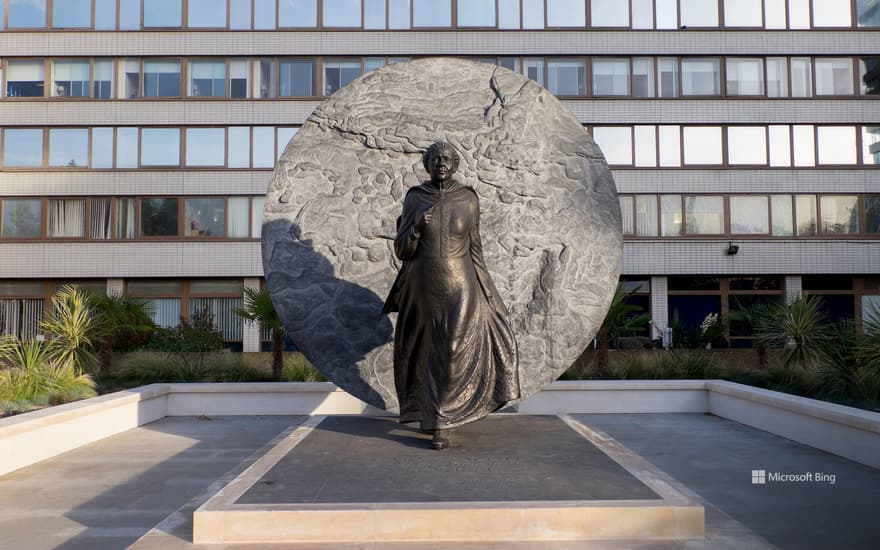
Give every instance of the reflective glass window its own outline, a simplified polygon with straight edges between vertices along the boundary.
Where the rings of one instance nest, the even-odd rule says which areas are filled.
[[[364,72],[367,73],[371,72],[385,66],[385,57],[367,57],[363,59],[364,63]]]
[[[658,126],[660,162],[660,167],[676,167],[681,166],[681,141],[680,126]]]
[[[524,74],[532,80],[543,86],[544,84],[544,62],[543,58],[527,58],[524,62]]]
[[[136,30],[140,29],[140,0],[119,0],[119,30]]]
[[[605,155],[606,160],[609,165],[632,165],[633,161],[632,138],[632,128],[628,126],[624,127],[594,127],[592,131],[594,140]]]
[[[94,169],[107,169],[113,167],[113,128],[105,127],[96,127],[91,129],[91,161],[90,166]]]
[[[248,60],[244,59],[239,59],[235,60],[231,60],[229,64],[229,89],[231,98],[244,98],[248,97],[249,81]]]
[[[856,0],[857,24],[858,27],[880,27],[880,0]]]
[[[138,161],[138,128],[124,127],[116,128],[116,168],[136,168]]]
[[[364,0],[364,28],[369,29],[382,29],[386,28],[386,4],[385,0]]]
[[[277,133],[277,138],[276,142],[277,146],[276,159],[280,159],[290,142],[298,131],[298,128],[292,127],[280,127],[276,129]]]
[[[506,68],[512,71],[520,73],[522,69],[519,57],[502,57],[498,59],[498,65],[502,67]]]
[[[225,200],[221,198],[198,198],[185,198],[184,236],[189,237],[223,237],[225,233]]]
[[[762,126],[758,127],[747,127],[729,126],[727,130],[728,162],[732,165],[767,165],[767,147],[766,128]]]
[[[859,228],[858,195],[842,195],[838,196],[826,195],[821,195],[819,199],[819,207],[821,214],[821,234],[837,235],[846,234],[858,234]]]
[[[19,167],[39,167],[43,165],[43,129],[12,129],[8,128],[4,130],[3,151],[3,164],[4,168]]]
[[[544,28],[544,0],[521,0],[522,4],[522,28],[527,29],[540,29]]]
[[[806,29],[810,28],[809,0],[788,0],[789,20],[789,29]]]
[[[165,237],[178,236],[178,218],[179,208],[178,199],[174,198],[146,198],[140,200],[140,205],[141,235],[145,237]]]
[[[273,168],[275,164],[275,127],[253,127],[253,133],[252,144],[253,168]]]
[[[155,61],[144,61],[144,97],[173,97],[180,96],[181,92],[180,60],[155,60]]]
[[[817,131],[817,138],[818,164],[823,165],[827,164],[842,165],[857,164],[856,128],[852,126],[818,126]]]
[[[859,58],[859,75],[860,91],[861,95],[880,95],[880,57],[872,57],[868,58]]]
[[[227,201],[227,237],[234,238],[247,238],[249,234],[249,225],[250,201],[248,197],[230,197]]]
[[[764,63],[762,58],[728,58],[726,61],[726,87],[728,95],[750,95],[755,96],[764,94]]]
[[[361,4],[361,0],[323,0],[322,5],[323,27],[362,27],[361,15],[362,9]]]
[[[816,195],[796,195],[795,200],[795,213],[797,236],[815,236],[817,229]]]
[[[88,167],[88,154],[89,130],[84,128],[78,129],[64,129],[54,128],[49,130],[49,167]]]
[[[852,95],[854,92],[853,75],[853,66],[852,59],[848,58],[816,58],[815,63],[816,95]]]
[[[412,0],[413,4],[413,27],[451,27],[451,0]]]
[[[764,0],[764,27],[768,29],[786,29],[786,0]]]
[[[276,65],[274,60],[270,58],[264,58],[257,61],[255,69],[255,89],[254,96],[260,98],[271,98],[275,97],[277,93],[276,78]],[[292,69],[288,67],[287,72],[289,73]],[[311,77],[313,81],[313,73]]]
[[[792,199],[791,195],[771,195],[771,202],[772,230],[772,236],[792,236],[794,227],[793,216]]]
[[[520,9],[519,0],[497,0],[498,10],[498,28],[503,29],[516,29],[520,28]]]
[[[251,4],[250,0],[229,0],[229,28],[235,30],[247,30],[251,28]]]
[[[788,97],[788,81],[787,58],[766,58],[767,82],[767,97]]]
[[[716,58],[683,58],[681,62],[682,86],[682,96],[704,96],[719,95],[720,91],[720,61]]]
[[[409,29],[411,25],[410,0],[388,0],[388,29]]]
[[[315,95],[315,61],[311,59],[282,59],[279,63],[280,91],[280,96],[284,97],[289,96],[298,96],[309,97]]]
[[[7,238],[37,238],[41,237],[42,203],[41,199],[0,199],[2,223],[0,227],[0,237]]]
[[[769,161],[770,166],[779,167],[791,166],[791,135],[789,126],[776,125],[772,125],[768,127],[769,133],[769,148],[770,152]]]
[[[635,213],[636,235],[641,236],[653,237],[658,235],[658,216],[657,195],[637,195],[635,205]]]
[[[656,29],[679,29],[678,18],[678,11],[677,0],[655,0],[656,18]]]
[[[653,167],[657,166],[657,148],[656,127],[652,126],[634,126],[634,133],[635,150],[634,161],[635,166],[640,167]]]
[[[47,206],[47,238],[81,238],[85,236],[86,206],[84,199],[49,199]]]
[[[813,22],[813,27],[852,27],[851,2],[838,0],[812,0]]]
[[[346,85],[361,75],[361,62],[356,58],[351,60],[325,60],[323,65],[324,67],[324,95],[330,95],[342,87]]]
[[[317,0],[279,0],[278,7],[278,27],[308,28],[317,26]]]
[[[114,30],[116,27],[116,0],[94,0],[95,10],[95,30]]]
[[[187,12],[188,16],[187,23],[188,27],[193,28],[225,28],[227,25],[226,19],[227,13],[227,0],[187,0],[188,7]]]
[[[261,30],[270,30],[276,28],[276,0],[254,0],[254,29]]]
[[[122,90],[123,97],[131,99],[139,97],[140,93],[140,62],[135,59],[127,59],[120,62],[123,77]]]
[[[685,222],[686,233],[691,235],[698,234],[720,234],[724,233],[724,214],[723,197],[719,196],[687,196],[685,199],[685,206],[686,218]]]
[[[190,76],[188,84],[188,95],[195,97],[226,97],[226,62],[222,60],[193,60],[188,63]]]
[[[495,0],[457,0],[457,25],[460,27],[495,27]]]
[[[548,90],[552,93],[559,96],[580,96],[585,95],[586,87],[586,80],[585,65],[583,59],[550,59],[547,61],[548,75]]]
[[[634,214],[634,196],[628,196],[620,195],[619,199],[622,221],[622,231],[624,235],[632,235],[635,233]]]
[[[865,203],[866,217],[866,233],[876,234],[880,233],[880,195],[869,195],[864,198]]]
[[[232,168],[248,168],[250,165],[250,153],[251,149],[250,142],[250,128],[246,127],[228,127],[228,137],[227,167]]]
[[[46,0],[7,0],[8,16],[7,23],[7,27],[11,29],[24,28],[45,28],[47,19]]]
[[[768,198],[764,196],[731,196],[729,200],[730,212],[730,234],[769,234],[769,219]]]
[[[874,126],[864,126],[862,129],[862,139],[863,153],[862,162],[867,165],[880,165],[880,127]]]
[[[791,93],[792,97],[810,97],[812,94],[812,66],[810,58],[790,58],[791,82]]]
[[[546,0],[547,12],[547,27],[585,27],[585,2],[582,0]]]
[[[633,89],[631,94],[635,97],[654,97],[655,93],[654,58],[632,58],[632,83]]]
[[[45,81],[45,66],[43,60],[15,60],[11,59],[7,61],[6,82],[6,93],[7,97],[40,97],[44,96]]]
[[[696,0],[679,0],[680,4],[680,23],[682,27],[717,27],[719,23],[718,20],[718,5],[716,1]]]
[[[592,66],[593,78],[593,95],[625,96],[630,94],[629,86],[630,82],[629,67],[629,59],[623,58],[618,59],[600,58],[593,58]]]
[[[92,97],[99,99],[109,99],[113,97],[113,60],[94,60],[94,75],[92,85]]]
[[[653,29],[654,25],[653,20],[653,0],[632,0],[632,22],[631,24],[633,29]]]
[[[630,23],[629,20],[629,3],[616,0],[591,0],[591,27],[628,27]]]
[[[225,128],[186,128],[186,165],[198,167],[209,166],[223,166],[225,157]]]
[[[180,166],[180,128],[142,128],[141,133],[141,141],[140,166]]]
[[[152,27],[180,27],[182,19],[182,0],[143,0],[143,24],[145,28]]]
[[[762,0],[724,0],[724,21],[725,27],[761,27],[763,22],[762,13]]]
[[[814,127],[811,125],[796,125],[792,127],[793,139],[794,166],[815,166],[815,140]]]
[[[265,204],[265,196],[252,197],[251,208],[251,238],[261,238],[261,233],[263,216],[263,212]]]
[[[679,93],[678,70],[678,60],[675,58],[658,58],[657,62],[658,70],[658,96],[665,98],[678,97]]]
[[[683,132],[684,154],[684,163],[687,165],[717,165],[722,163],[722,136],[721,127],[684,127]]]
[[[52,4],[52,28],[91,28],[91,0],[54,0]]]
[[[52,63],[52,82],[51,95],[54,97],[89,97],[89,81],[90,65],[88,60],[54,60]]]
[[[660,195],[660,216],[661,236],[667,237],[670,236],[677,236],[681,235],[683,220],[682,208],[680,195]]]

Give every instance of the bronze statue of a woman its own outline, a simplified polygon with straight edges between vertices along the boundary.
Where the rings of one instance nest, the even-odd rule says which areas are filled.
[[[453,177],[460,159],[451,144],[436,141],[424,154],[423,163],[431,179],[409,190],[404,201],[403,212],[397,223],[395,253],[403,263],[382,312],[399,312],[394,337],[394,377],[400,408],[400,422],[420,422],[422,431],[433,431],[433,449],[449,448],[449,429],[483,418],[520,396],[516,341],[507,319],[508,314],[485,265],[479,231],[479,198],[474,190],[455,181]]]

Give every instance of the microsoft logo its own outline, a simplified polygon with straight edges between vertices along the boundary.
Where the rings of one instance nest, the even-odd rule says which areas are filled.
[[[752,476],[751,480],[752,484],[766,484],[766,470],[760,469],[762,470],[752,470]]]

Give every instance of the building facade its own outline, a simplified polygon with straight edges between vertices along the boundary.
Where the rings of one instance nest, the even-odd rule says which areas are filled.
[[[1,0],[0,27],[0,332],[32,335],[54,289],[68,283],[154,299],[156,322],[169,326],[206,309],[234,348],[257,350],[261,333],[229,313],[242,302],[242,288],[261,285],[260,228],[264,195],[275,160],[320,99],[369,70],[412,57],[457,56],[494,63],[522,72],[554,92],[588,129],[605,152],[620,191],[625,239],[622,279],[651,314],[656,332],[676,318],[697,327],[708,313],[720,314],[776,296],[821,295],[832,318],[867,316],[880,302],[880,8],[879,0]],[[748,345],[748,335],[731,327],[733,344]]]

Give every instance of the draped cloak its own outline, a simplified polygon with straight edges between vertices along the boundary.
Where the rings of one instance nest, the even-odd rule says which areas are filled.
[[[422,430],[451,428],[477,420],[520,397],[516,341],[507,319],[508,314],[485,265],[479,231],[479,198],[473,189],[453,181],[445,189],[430,181],[411,188],[405,197],[402,216],[398,220],[395,253],[403,263],[385,304],[383,313],[398,311],[394,340],[394,375],[402,422],[420,421]],[[432,221],[419,233],[415,228],[416,222],[428,208],[432,208]]]

